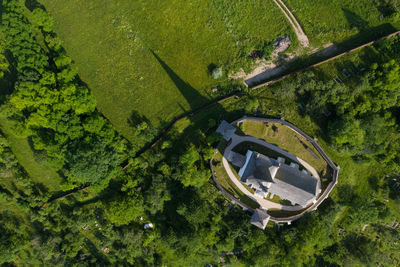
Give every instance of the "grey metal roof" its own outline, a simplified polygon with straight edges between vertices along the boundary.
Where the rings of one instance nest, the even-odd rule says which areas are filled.
[[[282,199],[288,200],[294,204],[298,204],[305,207],[315,200],[320,188],[319,180],[308,173],[300,171],[297,164],[292,167],[283,163],[279,163],[275,160],[264,155],[249,150],[246,155],[248,163],[244,165],[240,171],[242,182],[253,185],[253,188],[262,189],[277,195]],[[266,181],[272,183],[269,188],[265,188],[261,183]]]
[[[240,173],[242,173],[241,178],[242,181],[246,181],[246,179],[252,177],[256,179],[268,182],[273,182],[273,178],[271,175],[270,168],[273,166],[279,166],[279,165],[275,160],[260,154],[256,152],[250,151],[245,155],[250,158],[249,159],[248,163],[245,167],[245,170]]]
[[[222,135],[225,140],[229,141],[232,137],[234,134],[236,130],[236,128],[227,122],[228,121],[223,120],[217,129],[216,132]]]
[[[265,210],[257,209],[256,209],[253,214],[251,218],[251,224],[252,224],[264,230],[270,218],[270,216]]]
[[[305,173],[296,168],[289,167],[288,165],[282,164],[278,170],[277,174],[276,174],[275,178],[281,181],[294,186],[304,191],[314,195],[317,193],[317,188],[318,179],[314,177],[307,173]]]
[[[318,179],[312,176],[301,171],[297,168],[294,168],[284,164],[282,164],[279,169],[275,177],[275,183],[270,186],[269,192],[273,193],[279,196],[280,198],[288,200],[294,204],[298,204],[302,206],[306,206],[310,204],[316,197],[319,188],[318,183]]]
[[[237,153],[233,151],[230,151],[227,158],[228,161],[235,166],[239,167],[240,169],[244,165],[246,161],[246,157],[244,155]]]

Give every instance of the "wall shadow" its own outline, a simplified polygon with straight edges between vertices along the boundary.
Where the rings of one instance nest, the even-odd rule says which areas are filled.
[[[375,27],[369,27],[367,22],[363,21],[360,17],[353,18],[350,12],[345,11],[349,20],[349,24],[358,29],[359,33],[341,42],[335,42],[336,49],[330,54],[317,53],[310,55],[305,55],[294,60],[287,64],[285,69],[277,74],[271,76],[264,80],[259,81],[254,77],[248,80],[257,80],[256,83],[249,81],[248,87],[253,87],[259,84],[276,79],[276,78],[292,73],[297,72],[304,71],[304,69],[312,65],[345,52],[369,42],[377,40],[398,30],[392,24],[388,23],[383,24]]]

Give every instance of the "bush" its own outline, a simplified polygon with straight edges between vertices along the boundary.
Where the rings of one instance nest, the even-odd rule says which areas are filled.
[[[219,79],[223,77],[223,70],[220,68],[217,67],[213,69],[211,73],[211,76],[215,79]]]

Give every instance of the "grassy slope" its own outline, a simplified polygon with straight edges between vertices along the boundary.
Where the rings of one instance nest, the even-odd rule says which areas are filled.
[[[129,139],[134,141],[128,121],[134,110],[152,121],[155,126],[160,126],[164,122],[169,122],[178,115],[208,102],[212,97],[208,95],[211,87],[216,85],[216,81],[210,78],[207,67],[211,64],[222,65],[231,64],[245,46],[252,42],[248,38],[258,38],[271,41],[280,36],[291,31],[289,25],[272,2],[257,0],[233,3],[229,1],[136,1],[109,1],[71,0],[67,3],[61,0],[43,0],[42,2],[54,17],[56,31],[64,42],[64,46],[79,68],[81,78],[89,85],[97,100],[99,109],[113,123],[117,130]],[[178,81],[178,86],[187,93],[189,100],[185,98],[167,73],[152,54],[151,48],[170,69],[170,76],[174,72]]]
[[[319,173],[327,168],[327,164],[322,158],[312,145],[301,136],[297,134],[284,125],[278,124],[269,124],[268,128],[264,123],[260,122],[244,121],[242,130],[245,134],[259,138],[276,145],[294,155],[304,160],[316,169]],[[300,142],[299,138],[321,158],[319,159],[314,158],[310,152],[309,153]],[[272,129],[273,125],[277,127],[277,133]]]
[[[381,13],[374,5],[373,0],[315,0],[311,1],[307,0],[285,0],[285,2],[292,11],[308,36],[312,45],[320,45],[335,42],[341,42],[354,35],[360,33],[362,34],[374,27],[388,23],[391,23],[390,19],[384,18],[380,20]]]
[[[59,190],[59,185],[61,181],[61,177],[44,161],[39,163],[36,159],[33,151],[31,147],[26,138],[19,138],[14,136],[11,131],[11,122],[5,118],[0,116],[0,128],[6,137],[9,142],[10,146],[18,161],[23,167],[34,181],[42,184],[46,188],[51,191],[55,191]]]

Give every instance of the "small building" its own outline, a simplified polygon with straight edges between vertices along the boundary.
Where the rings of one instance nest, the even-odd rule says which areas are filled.
[[[311,175],[306,171],[300,170],[298,164],[292,163],[289,165],[285,164],[285,160],[282,158],[274,159],[253,151],[248,150],[246,154],[246,160],[244,164],[240,169],[238,173],[243,183],[254,189],[257,196],[266,197],[268,193],[279,196],[282,199],[290,201],[293,206],[297,204],[304,207],[316,202],[317,195],[321,192],[321,185],[319,179]],[[236,154],[234,158],[240,158]]]
[[[222,135],[225,140],[228,141],[231,139],[234,134],[236,130],[236,128],[227,122],[228,121],[223,120],[217,129],[216,132]]]
[[[252,224],[261,229],[264,230],[270,218],[270,215],[264,210],[260,209],[256,209],[253,214],[251,218],[251,224]]]

